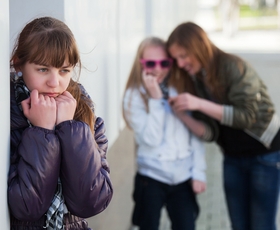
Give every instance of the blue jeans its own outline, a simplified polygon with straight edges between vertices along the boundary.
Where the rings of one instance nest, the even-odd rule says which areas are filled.
[[[198,206],[189,180],[183,183],[173,186],[165,184],[155,180],[148,177],[137,174],[135,178],[135,186],[133,196],[135,203],[133,214],[133,224],[140,226],[140,230],[159,230],[159,225],[161,210],[165,205],[172,225],[173,230],[195,230],[195,220],[198,215]]]
[[[232,227],[235,230],[276,230],[276,216],[277,212],[280,183],[280,151],[254,157],[234,157],[224,156],[224,186],[227,204]]]

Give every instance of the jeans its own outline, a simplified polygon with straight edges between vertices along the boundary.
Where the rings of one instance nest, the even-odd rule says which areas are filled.
[[[225,156],[223,165],[224,175],[224,186],[227,204],[232,227],[235,230],[276,230],[276,218],[278,203],[280,180],[280,151],[279,151],[253,157],[233,157]]]
[[[173,185],[168,185],[152,179],[148,177],[137,174],[135,178],[135,186],[133,196],[135,204],[133,215],[133,223],[139,226],[141,230],[159,230],[159,225],[161,210],[165,205],[172,224],[172,230],[195,230],[195,220],[198,215],[198,207],[195,196],[192,190],[190,180],[180,184],[172,186]]]

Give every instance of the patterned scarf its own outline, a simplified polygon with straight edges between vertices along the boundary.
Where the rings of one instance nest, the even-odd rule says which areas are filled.
[[[163,95],[163,99],[168,100],[169,96],[168,85],[168,81],[170,77],[170,75],[168,75],[159,85]]]
[[[19,78],[13,82],[16,84],[14,85],[15,93],[15,97],[17,104],[21,111],[22,111],[22,109],[21,102],[26,99],[29,98],[30,94],[30,92],[26,86],[22,78]]]
[[[62,194],[62,187],[60,179],[58,179],[57,191],[54,197],[51,205],[48,210],[46,214],[46,225],[43,227],[48,229],[46,230],[53,230],[64,229],[63,224],[63,215],[68,212],[67,209],[66,205],[64,203],[64,198]]]
[[[170,75],[168,75],[159,85],[160,88],[162,92],[164,101],[163,102],[164,108],[166,112],[171,113],[172,111],[172,110],[168,102],[169,96],[168,79],[169,81]]]
[[[46,223],[44,227],[48,230],[59,230],[64,228],[63,225],[63,215],[68,212],[66,205],[64,203],[64,198],[62,194],[62,187],[60,179],[58,179],[57,190],[52,201],[52,203],[48,210],[46,214]],[[26,86],[22,78],[21,77],[19,78],[15,78],[15,87],[14,85],[15,93],[15,97],[17,104],[19,107],[22,112],[21,100],[22,101],[26,99],[30,96],[30,92]],[[30,126],[32,126],[28,119],[27,120]]]

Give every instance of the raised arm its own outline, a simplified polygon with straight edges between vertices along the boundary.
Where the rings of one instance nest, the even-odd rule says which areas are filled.
[[[149,111],[146,110],[145,104],[141,96],[139,91],[130,89],[126,92],[123,103],[125,115],[126,116],[130,126],[133,129],[137,143],[140,144],[150,146],[157,146],[161,144],[163,136],[164,129],[165,115],[165,111],[164,100],[158,99],[149,98],[147,106]]]

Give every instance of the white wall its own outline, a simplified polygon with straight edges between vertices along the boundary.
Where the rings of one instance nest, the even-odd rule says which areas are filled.
[[[166,39],[168,35],[179,22],[185,21],[193,18],[196,11],[196,1],[176,0],[87,0],[80,1],[76,0],[59,1],[55,0],[43,0],[39,2],[35,0],[10,0],[10,34],[11,38],[10,49],[11,50],[17,34],[27,22],[37,17],[48,15],[58,18],[66,22],[73,32],[80,48],[81,56],[84,67],[80,81],[85,85],[96,105],[96,113],[104,119],[107,129],[107,135],[109,139],[109,145],[114,142],[123,126],[121,110],[121,100],[124,88],[138,45],[143,38],[148,35],[155,35]]]
[[[7,201],[7,177],[9,161],[9,152],[10,142],[9,129],[10,131],[9,122],[10,113],[9,90],[9,45],[9,0],[0,0],[0,29],[1,33],[0,40],[0,69],[1,71],[0,100],[1,115],[0,124],[1,129],[0,136],[0,150],[1,156],[0,179],[0,216],[0,223],[1,229],[9,229],[9,221]]]
[[[10,51],[12,50],[15,40],[18,34],[27,22],[28,22],[35,18],[47,15],[55,17],[61,20],[65,19],[64,18],[64,1],[60,0],[56,1],[54,0],[50,1],[44,0],[45,1],[27,0],[22,1],[20,0],[9,0],[10,24]]]

